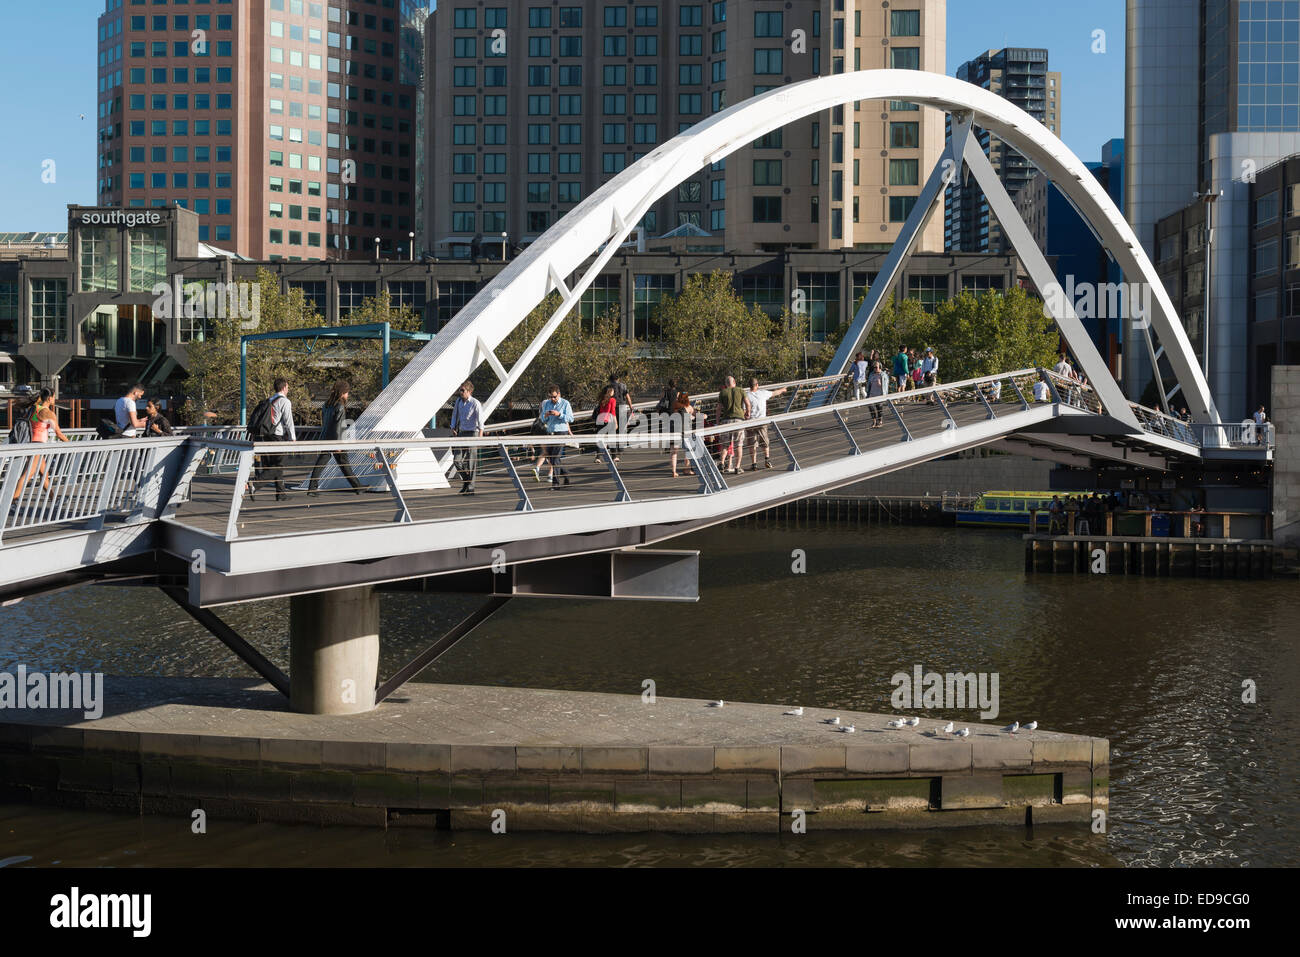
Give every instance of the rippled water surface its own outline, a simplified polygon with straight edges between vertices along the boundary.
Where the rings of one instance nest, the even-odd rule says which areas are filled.
[[[1283,865],[1300,863],[1299,781],[1300,587],[1293,581],[1244,582],[1025,575],[1019,536],[995,531],[778,524],[714,529],[673,544],[702,550],[700,603],[687,605],[517,600],[423,673],[421,680],[635,693],[652,677],[660,695],[786,703],[875,711],[889,711],[890,675],[920,664],[927,670],[999,673],[1001,721],[1037,719],[1045,728],[1111,739],[1111,813],[1107,835],[1092,835],[1084,827],[986,828],[895,834],[573,836],[318,828],[214,822],[203,842],[189,840],[188,822],[0,805],[0,857],[31,855],[30,864],[498,865],[502,864],[689,865]],[[246,675],[242,665],[160,593],[146,588],[77,589],[0,609],[0,666],[169,675]],[[384,597],[385,674],[478,604],[475,598],[393,595]],[[281,664],[287,660],[286,602],[224,608],[223,617]],[[1242,704],[1242,681],[1258,684],[1258,704]],[[792,574],[793,550],[807,553],[807,574]]]

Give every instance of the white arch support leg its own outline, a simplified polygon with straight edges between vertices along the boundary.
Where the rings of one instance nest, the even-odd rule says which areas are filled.
[[[863,302],[826,370],[828,376],[842,374],[868,334],[886,297],[892,290],[921,232],[942,199],[946,188],[961,169],[963,151],[971,129],[972,120],[970,113],[954,113],[951,137],[937,164],[928,178],[873,284],[869,288]],[[823,404],[825,396],[819,395],[809,402],[810,406]]]
[[[991,211],[1044,299],[1045,306],[1070,347],[1107,413],[1139,434],[1142,430],[1126,398],[1075,312],[1072,304],[1062,292],[1051,267],[1015,208],[1014,204],[977,140],[967,139],[963,158],[985,194]]]

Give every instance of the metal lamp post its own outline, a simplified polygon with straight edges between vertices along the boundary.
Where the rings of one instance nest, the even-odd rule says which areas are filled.
[[[1206,204],[1205,217],[1206,240],[1205,245],[1205,262],[1203,320],[1203,373],[1208,383],[1210,376],[1211,308],[1211,280],[1213,231],[1213,213],[1215,201],[1223,195],[1223,190],[1215,192],[1196,192],[1193,198],[1202,201]]]
[[[414,254],[414,243],[415,233],[412,231],[407,234],[410,241],[409,246],[409,261],[413,262]]]
[[[501,235],[502,247],[502,261],[505,262],[506,258],[506,253],[508,233],[506,231],[502,231]]]
[[[376,258],[376,262],[380,261],[380,253],[381,237],[375,237],[374,244],[375,242]]]

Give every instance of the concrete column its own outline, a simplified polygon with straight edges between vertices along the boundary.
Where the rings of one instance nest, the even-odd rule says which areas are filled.
[[[379,597],[372,585],[296,596],[290,598],[290,703],[293,711],[318,714],[352,714],[374,709],[379,657]]]
[[[1267,411],[1274,427],[1276,443],[1274,458],[1272,483],[1273,535],[1275,544],[1284,547],[1300,547],[1300,366],[1287,366],[1275,365],[1272,370],[1272,402]]]

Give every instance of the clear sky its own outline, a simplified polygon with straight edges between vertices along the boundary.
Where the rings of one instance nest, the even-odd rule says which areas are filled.
[[[66,204],[95,202],[96,20],[104,0],[48,0],[44,3],[22,3],[6,0],[0,40],[0,114],[6,134],[0,153],[0,230],[66,230]],[[1040,46],[1049,49],[1050,68],[1063,74],[1062,138],[1084,160],[1100,159],[1100,144],[1123,133],[1124,0],[948,0],[948,73],[982,51],[1007,46]],[[1106,53],[1092,53],[1094,30],[1105,30]],[[42,182],[43,163],[54,160],[54,183]]]

